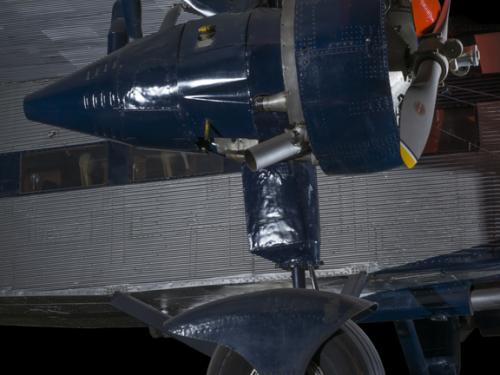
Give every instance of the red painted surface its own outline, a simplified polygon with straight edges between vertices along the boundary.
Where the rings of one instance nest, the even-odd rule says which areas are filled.
[[[481,71],[483,74],[500,73],[500,32],[495,32],[497,33],[492,33],[475,35],[475,39],[478,46],[481,57],[480,62]]]
[[[438,0],[412,0],[412,8],[415,27],[418,36],[422,36],[427,32],[431,31],[432,27],[438,18],[441,8],[441,6]]]

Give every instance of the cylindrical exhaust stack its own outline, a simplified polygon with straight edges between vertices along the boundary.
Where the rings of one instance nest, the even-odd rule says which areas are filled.
[[[473,310],[477,312],[481,311],[500,310],[500,287],[491,288],[477,289],[471,292],[471,303]]]
[[[268,96],[260,96],[255,99],[255,108],[260,111],[273,112],[287,112],[287,98],[286,93],[280,91],[280,93]]]
[[[302,154],[307,150],[306,133],[304,127],[297,127],[292,130],[286,131],[282,134],[274,137],[248,149],[245,153],[245,161],[250,170],[254,171],[268,167],[274,164]]]

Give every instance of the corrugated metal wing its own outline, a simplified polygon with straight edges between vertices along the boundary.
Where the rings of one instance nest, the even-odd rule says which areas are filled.
[[[250,256],[247,248],[240,174],[234,174],[55,193],[0,199],[0,288],[7,290],[26,289],[51,290],[55,289],[104,287],[112,285],[192,281],[201,283],[208,278],[275,272],[272,263]],[[323,268],[346,274],[358,267],[384,268],[403,264],[464,249],[498,239],[500,233],[499,212],[500,102],[480,105],[481,151],[428,157],[414,170],[399,169],[387,172],[360,176],[327,176],[319,173]]]

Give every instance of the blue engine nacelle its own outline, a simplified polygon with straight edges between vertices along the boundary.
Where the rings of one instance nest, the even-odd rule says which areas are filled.
[[[199,141],[203,139],[207,120],[223,138],[267,138],[287,126],[286,114],[256,113],[252,108],[252,97],[259,95],[283,91],[279,45],[279,10],[257,9],[251,12],[236,14],[223,14],[170,28],[134,42],[70,76],[27,97],[25,101],[26,116],[30,119],[102,137],[119,140],[137,146],[199,152]]]
[[[177,26],[162,27],[159,32],[144,38],[134,39],[142,33],[134,21],[130,37],[122,35],[126,22],[115,19],[128,12],[114,6],[109,49],[120,48],[101,60],[27,97],[24,104],[26,115],[29,119],[143,147],[189,151],[215,151],[241,160],[246,150],[246,162],[253,170],[279,161],[302,156],[312,151],[326,173],[370,172],[391,168],[400,164],[399,135],[391,92],[383,2],[362,0],[348,1],[332,1],[302,0],[285,2],[283,9],[261,7],[238,13],[223,13]],[[270,143],[255,144],[271,139]]]

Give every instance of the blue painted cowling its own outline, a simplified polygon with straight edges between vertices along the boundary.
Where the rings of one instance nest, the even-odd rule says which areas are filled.
[[[276,9],[256,9],[250,12],[230,14],[226,13],[176,26],[135,41],[93,64],[27,97],[24,103],[25,114],[29,119],[143,147],[190,151],[199,151],[197,144],[204,135],[204,124],[207,119],[222,138],[250,138],[257,139],[274,135],[287,125],[286,114],[254,113],[252,106],[252,97],[283,91],[280,56],[280,11]],[[203,40],[203,30],[214,30],[212,35]]]
[[[324,171],[328,174],[370,172],[391,168],[400,164],[399,147],[399,133],[394,116],[388,70],[387,46],[384,28],[383,1],[299,0],[295,5],[290,16],[279,9],[253,8],[261,3],[249,1],[248,11],[237,13],[221,13],[214,16],[166,28],[148,37],[136,39],[142,33],[126,23],[114,30],[117,45],[124,44],[123,27],[135,29],[129,38],[133,41],[101,60],[27,97],[24,104],[26,116],[30,119],[139,146],[173,150],[200,151],[200,141],[206,138],[205,123],[210,123],[213,131],[208,142],[213,145],[213,136],[228,139],[242,138],[262,141],[275,136],[296,125],[286,112],[256,110],[255,99],[291,90],[299,94],[310,146]],[[295,88],[287,87],[283,71],[289,71],[289,63],[282,55],[287,36],[280,23],[291,16],[295,26],[291,40],[297,73]]]
[[[393,168],[401,164],[399,145],[399,131],[394,113],[389,77],[388,48],[385,32],[384,1],[350,0],[299,0],[295,8],[295,43],[299,89],[306,124],[312,149],[323,171],[328,174],[373,172]]]

